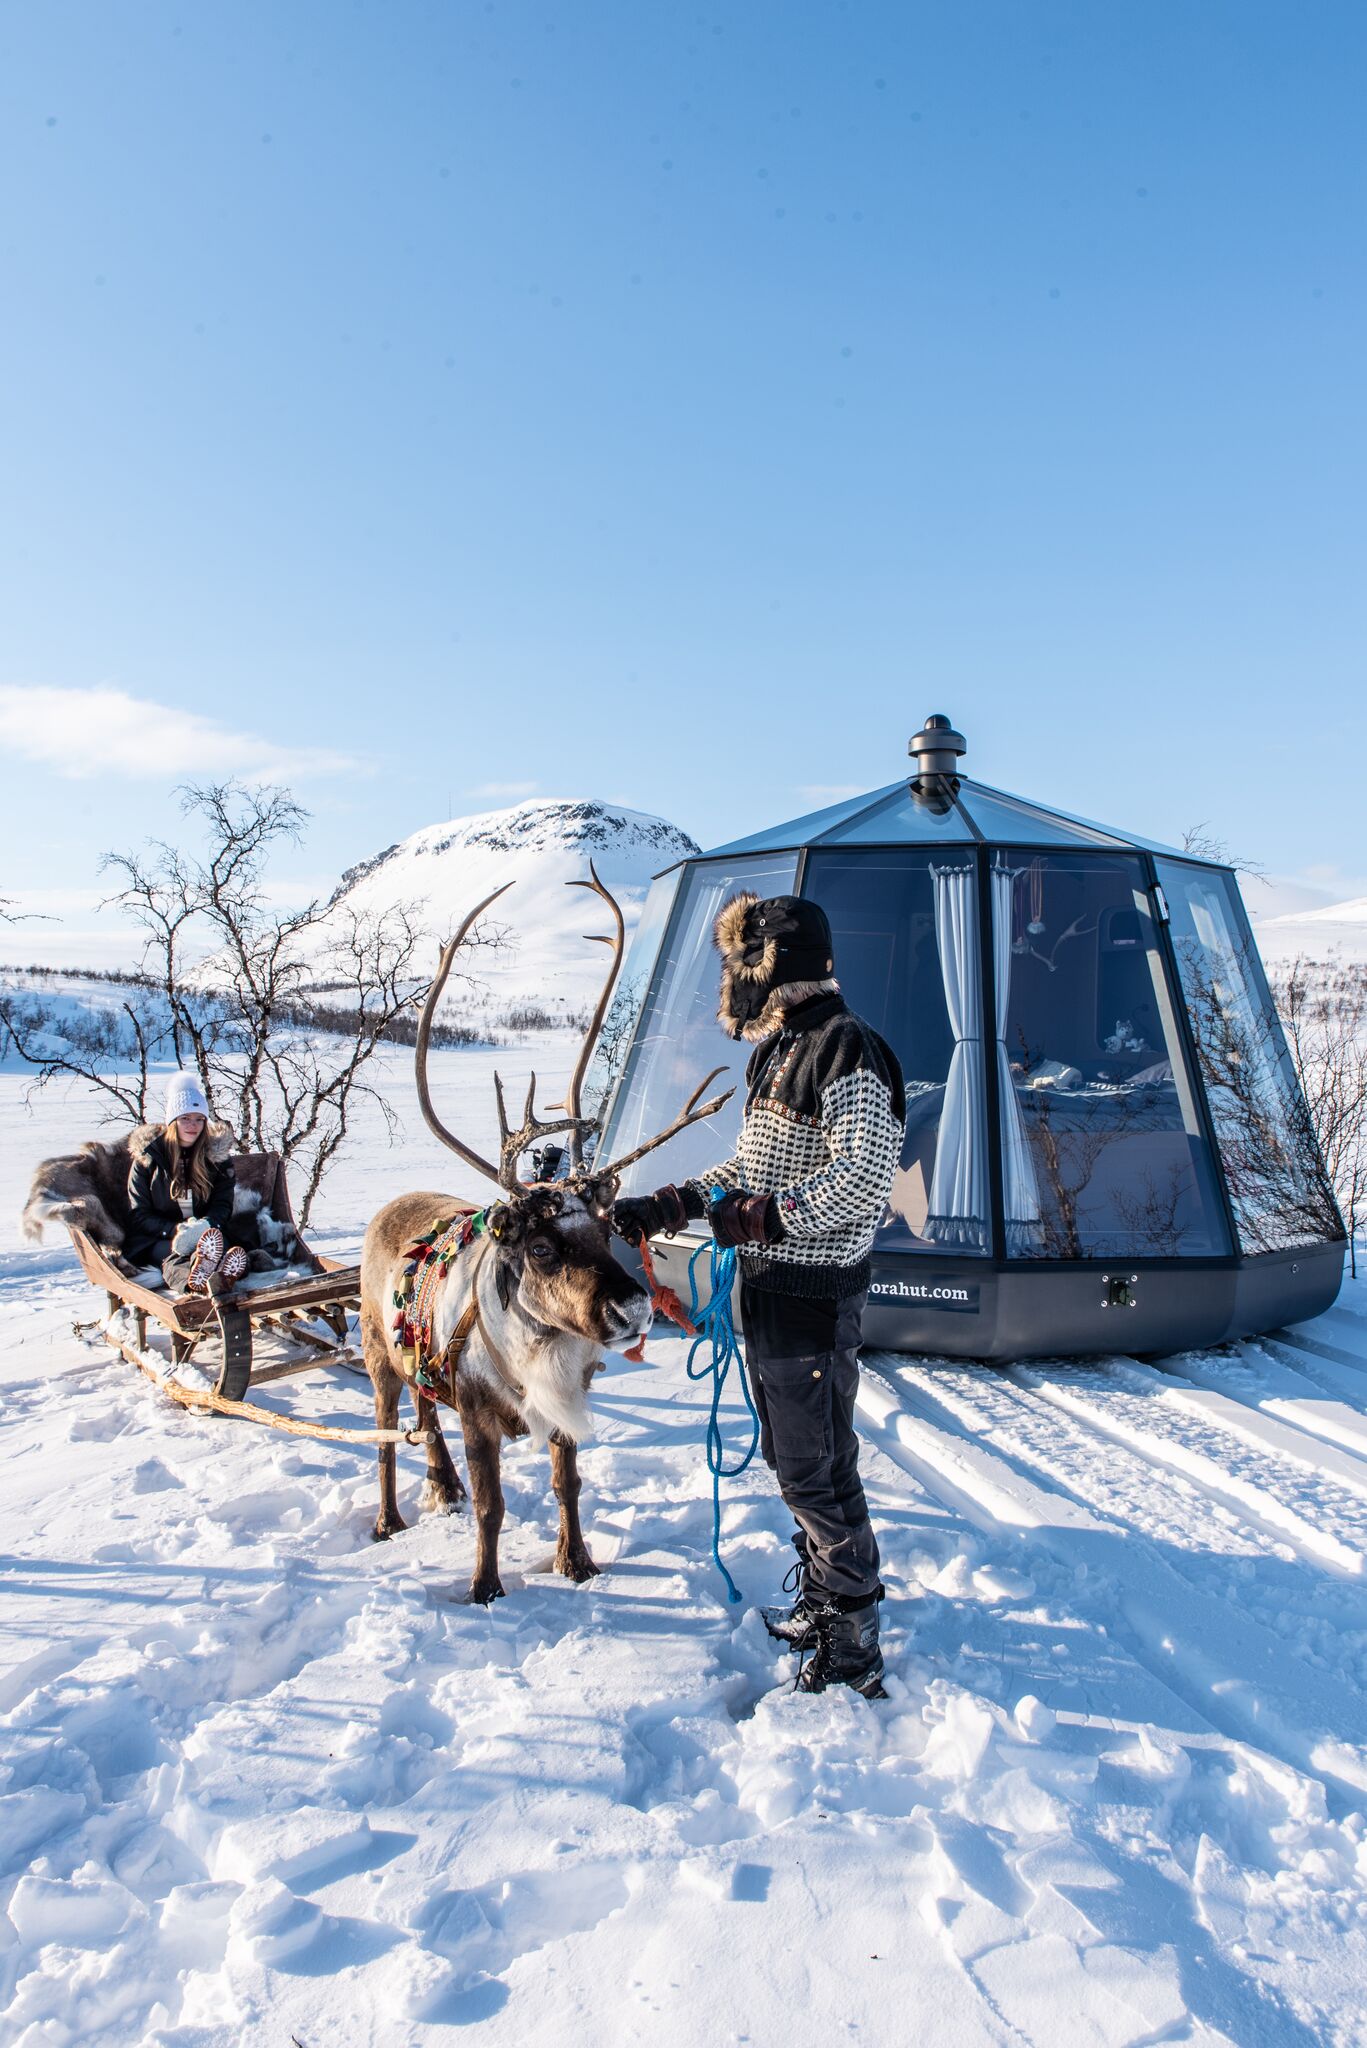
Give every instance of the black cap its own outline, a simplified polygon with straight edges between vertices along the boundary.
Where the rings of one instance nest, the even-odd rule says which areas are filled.
[[[778,948],[773,983],[803,980],[823,980],[833,972],[833,943],[829,921],[822,907],[811,899],[784,895],[759,901],[746,918],[747,956],[752,944],[759,955],[771,940]]]

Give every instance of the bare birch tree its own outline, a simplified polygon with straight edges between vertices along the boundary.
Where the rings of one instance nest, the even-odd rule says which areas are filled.
[[[1351,1272],[1356,1277],[1356,1232],[1367,1210],[1367,976],[1335,973],[1298,956],[1274,982],[1274,992],[1288,1046],[1348,1233]]]
[[[1195,859],[1207,861],[1232,868],[1236,871],[1264,883],[1268,880],[1266,867],[1256,860],[1235,857],[1231,854],[1227,843],[1210,829],[1206,820],[1185,828],[1182,835],[1182,849]]]
[[[265,878],[271,850],[299,838],[308,815],[287,790],[227,783],[185,788],[181,805],[205,842],[199,854],[159,841],[140,852],[111,854],[103,864],[121,883],[110,900],[143,934],[140,984],[119,1012],[91,1020],[60,1019],[11,997],[4,1004],[3,1023],[16,1050],[37,1072],[39,1086],[61,1074],[83,1080],[112,1099],[116,1114],[146,1121],[155,1113],[153,1067],[170,1062],[196,1070],[215,1116],[229,1123],[245,1150],[277,1149],[302,1175],[299,1221],[305,1225],[324,1176],[345,1142],[358,1106],[369,1100],[394,1131],[394,1111],[367,1073],[374,1054],[427,987],[419,962],[429,948],[417,905],[399,903],[373,914],[316,900],[289,912],[273,907]],[[331,1029],[314,1026],[312,992],[320,983],[330,992],[326,1012]],[[502,945],[504,933],[487,922],[471,936],[476,948]],[[349,999],[344,1012],[335,1003],[339,990]]]

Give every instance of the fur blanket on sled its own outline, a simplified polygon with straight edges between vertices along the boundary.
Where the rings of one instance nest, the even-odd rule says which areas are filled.
[[[126,1274],[134,1269],[121,1254],[130,1213],[127,1190],[130,1167],[162,1129],[159,1125],[139,1125],[112,1142],[88,1141],[75,1152],[46,1159],[36,1168],[22,1217],[24,1236],[31,1241],[41,1241],[44,1225],[50,1222],[80,1229]],[[286,1264],[299,1243],[292,1230],[262,1206],[279,1165],[271,1157],[236,1155],[236,1139],[230,1125],[210,1124],[208,1143],[211,1158],[235,1157],[234,1217],[255,1216],[263,1254],[253,1254],[253,1264]]]

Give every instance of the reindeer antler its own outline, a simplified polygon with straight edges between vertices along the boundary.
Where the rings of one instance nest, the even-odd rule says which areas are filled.
[[[696,1107],[698,1099],[712,1082],[727,1070],[720,1066],[707,1075],[697,1087],[673,1122],[665,1129],[629,1153],[596,1170],[605,1175],[619,1176],[623,1170],[691,1125],[719,1112],[736,1092],[734,1087],[700,1107]]]
[[[551,1121],[544,1121],[537,1117],[534,1107],[536,1076],[533,1072],[529,1080],[521,1126],[513,1132],[509,1127],[501,1078],[496,1072],[494,1078],[500,1129],[501,1163],[497,1178],[507,1192],[516,1193],[524,1184],[518,1178],[517,1167],[520,1157],[534,1144],[548,1136],[564,1132],[571,1132],[582,1150],[582,1132],[593,1129],[593,1120],[566,1115]]]
[[[583,1130],[592,1128],[592,1121],[585,1126],[582,1116],[581,1090],[595,1044],[605,1018],[622,960],[624,948],[624,919],[619,904],[597,875],[594,863],[590,860],[590,881],[575,880],[566,885],[595,892],[608,906],[615,921],[615,935],[585,935],[589,942],[606,944],[612,949],[612,959],[593,1015],[584,1037],[576,1065],[562,1107],[576,1123],[571,1138],[571,1169],[576,1172],[583,1168]]]
[[[616,936],[593,935],[593,941],[613,948],[612,962],[580,1052],[563,1107],[577,1123],[572,1140],[572,1170],[582,1169],[583,1134],[593,1128],[593,1120],[582,1118],[581,1090],[596,1040],[606,1015],[622,959],[624,943],[624,923],[619,905],[597,875],[595,866],[590,860],[590,881],[576,881],[568,885],[590,890],[607,903],[616,921]],[[594,1171],[605,1176],[620,1174],[621,1170],[663,1144],[688,1126],[718,1112],[735,1092],[734,1087],[699,1108],[699,1097],[725,1069],[719,1067],[708,1074],[691,1095],[676,1119],[663,1131],[622,1158]]]
[[[477,1171],[501,1185],[501,1172],[448,1130],[438,1118],[432,1104],[427,1077],[427,1055],[431,1028],[437,1006],[457,951],[475,922],[490,905],[514,885],[510,882],[486,897],[466,918],[455,935],[444,947],[436,975],[430,987],[422,1010],[415,1053],[415,1076],[420,1107],[428,1126],[438,1138]]]
[[[621,908],[598,876],[594,864],[590,861],[590,880],[573,880],[566,885],[595,892],[609,907],[616,925],[615,935],[585,935],[589,942],[607,944],[612,950],[612,960],[596,1006],[581,1043],[579,1054],[563,1103],[549,1106],[563,1112],[558,1120],[549,1122],[539,1119],[534,1111],[535,1075],[531,1076],[520,1129],[509,1131],[501,1081],[495,1074],[503,1159],[503,1185],[515,1185],[517,1159],[533,1144],[552,1134],[569,1133],[572,1174],[583,1170],[584,1137],[595,1128],[596,1120],[582,1115],[582,1084],[606,1013],[623,955],[625,931]],[[515,1177],[511,1184],[506,1177],[510,1170]]]
[[[516,1171],[521,1156],[542,1138],[561,1133],[570,1133],[572,1173],[582,1171],[584,1138],[596,1128],[596,1119],[582,1115],[582,1085],[608,1008],[624,951],[624,921],[619,904],[599,878],[591,860],[589,881],[576,880],[567,885],[592,891],[610,907],[616,926],[615,935],[586,935],[592,941],[612,948],[612,961],[580,1050],[563,1104],[550,1106],[564,1112],[551,1122],[540,1119],[535,1110],[536,1075],[530,1077],[520,1126],[515,1131],[509,1127],[502,1080],[496,1071],[494,1078],[500,1133],[500,1162],[497,1168],[445,1128],[434,1112],[427,1080],[427,1055],[433,1018],[456,954],[475,921],[513,884],[508,882],[472,910],[445,948],[421,1013],[415,1057],[415,1071],[420,1107],[430,1130],[468,1164],[512,1195],[523,1186]],[[595,1171],[604,1175],[615,1175],[689,1126],[718,1112],[735,1092],[734,1087],[699,1107],[699,1096],[726,1069],[718,1067],[704,1078],[670,1126],[619,1160]]]

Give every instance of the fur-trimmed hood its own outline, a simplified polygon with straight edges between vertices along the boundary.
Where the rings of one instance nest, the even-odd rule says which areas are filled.
[[[828,985],[833,966],[833,945],[826,913],[812,900],[790,896],[762,899],[745,890],[725,903],[714,924],[714,941],[721,956],[722,968],[718,1020],[729,1036],[756,1043],[781,1028],[787,1011]]]
[[[161,1163],[166,1163],[165,1152],[166,1127],[161,1124],[145,1124],[134,1127],[126,1140],[129,1162],[149,1161],[162,1154]],[[232,1157],[237,1149],[237,1138],[230,1125],[220,1122],[210,1121],[207,1128],[207,1155],[210,1163],[217,1165]]]

